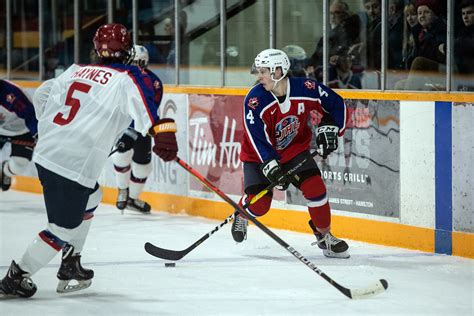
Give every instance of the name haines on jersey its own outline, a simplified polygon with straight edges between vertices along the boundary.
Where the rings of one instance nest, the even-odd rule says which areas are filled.
[[[34,152],[33,160],[40,165],[47,169],[87,187],[93,188],[98,179],[109,154],[118,137],[130,124],[133,119],[137,131],[145,136],[150,127],[158,120],[158,105],[154,101],[155,93],[152,86],[145,83],[146,75],[135,66],[116,64],[106,66],[98,65],[78,65],[74,64],[56,79],[49,80],[37,89],[34,99],[34,104],[38,119],[39,140]]]
[[[245,162],[263,162],[273,159],[279,159],[283,164],[302,152],[309,149],[312,136],[312,131],[308,124],[313,110],[323,114],[330,114],[340,130],[339,136],[344,134],[346,117],[346,108],[342,97],[329,88],[311,79],[290,77],[287,82],[287,98],[281,105],[273,93],[266,91],[260,83],[254,86],[247,95],[244,102],[244,134],[242,142],[240,158]]]

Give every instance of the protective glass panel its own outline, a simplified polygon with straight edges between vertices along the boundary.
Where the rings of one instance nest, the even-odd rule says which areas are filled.
[[[6,67],[7,69],[6,62],[6,0],[0,0],[0,77],[5,79],[6,75]]]
[[[137,44],[141,45],[147,48],[149,55],[149,69],[159,76],[163,83],[168,84],[176,84],[175,65],[175,39],[174,14],[175,16],[174,0],[156,0],[152,1],[137,1],[138,11],[138,35]]]
[[[107,0],[88,0],[84,1],[79,1],[80,6],[79,10],[80,22],[80,27],[79,60],[80,63],[95,63],[97,59],[92,40],[98,27],[107,23]]]
[[[38,5],[38,1],[18,0],[16,1],[11,1],[12,23],[12,45],[13,47],[11,57],[12,57],[11,64],[12,69],[11,74],[11,79],[30,79],[37,80],[39,75],[39,56],[38,52],[39,46]]]
[[[258,0],[256,1],[240,1],[239,5],[234,5],[236,9],[230,8],[228,3],[227,38],[225,75],[226,85],[231,86],[250,87],[255,83],[256,79],[254,75],[250,74],[250,69],[257,54],[263,50],[269,48],[269,0]],[[292,3],[289,0],[285,3]]]
[[[74,62],[74,16],[73,11],[74,9],[72,1],[43,1],[44,29],[43,43],[44,47],[44,80],[55,77],[61,73]]]
[[[454,58],[453,59],[454,64],[453,67],[453,84],[452,89],[456,91],[474,91],[474,2],[464,1],[458,2],[457,0],[454,13],[455,31],[455,35],[453,51]]]

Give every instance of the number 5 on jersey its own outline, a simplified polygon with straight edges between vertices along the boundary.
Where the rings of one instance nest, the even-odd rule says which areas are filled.
[[[71,107],[68,115],[63,114],[62,112],[58,112],[53,120],[53,122],[59,125],[64,125],[68,124],[73,120],[77,113],[80,107],[80,100],[73,97],[74,92],[77,90],[83,93],[88,93],[91,88],[91,86],[87,84],[79,82],[73,82],[69,88],[67,94],[67,96],[65,101],[65,105]]]

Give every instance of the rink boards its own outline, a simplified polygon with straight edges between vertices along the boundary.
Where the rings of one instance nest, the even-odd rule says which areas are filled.
[[[326,161],[317,160],[327,187],[333,212],[332,229],[337,236],[373,243],[474,258],[474,196],[473,173],[474,140],[468,135],[474,135],[474,95],[434,93],[393,93],[354,91],[341,91],[349,111],[349,117],[346,134],[340,140],[339,149]],[[159,115],[163,117],[173,117],[178,125],[179,156],[237,202],[243,189],[243,177],[239,160],[240,142],[243,131],[241,111],[246,89],[181,87],[165,86],[165,92]],[[232,208],[204,187],[176,163],[164,163],[154,156],[153,169],[141,198],[147,200],[154,209],[176,213],[180,212],[222,220],[232,212]],[[309,233],[308,218],[304,199],[294,187],[285,192],[276,191],[272,209],[262,220],[267,226]],[[115,203],[116,193],[112,164],[110,160],[100,179],[104,192],[104,203]],[[28,173],[14,180],[14,189],[40,192],[40,186],[32,166]],[[37,83],[18,82],[32,94]]]

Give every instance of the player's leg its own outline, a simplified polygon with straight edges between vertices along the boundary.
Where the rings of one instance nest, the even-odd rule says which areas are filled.
[[[260,169],[260,164],[256,163],[243,163],[244,177],[244,182],[245,192],[244,196],[240,199],[239,204],[241,206],[246,203],[247,203],[256,195],[266,188],[269,183],[267,178],[263,174]],[[253,216],[256,217],[265,215],[269,210],[272,202],[273,192],[271,191],[247,208],[248,213]],[[233,238],[236,242],[241,242],[247,238],[247,232],[248,220],[239,214],[237,214],[232,224],[231,231]]]
[[[0,184],[2,191],[8,191],[11,185],[11,180],[12,176],[20,174],[26,169],[32,158],[33,148],[29,146],[22,145],[11,143],[11,154],[9,160],[3,162],[0,167]],[[29,133],[21,135],[12,137],[14,139],[34,143],[33,136]]]
[[[150,205],[146,202],[138,198],[142,192],[147,179],[152,170],[151,157],[151,137],[139,135],[134,146],[134,154],[132,160],[132,164],[130,181],[129,194],[127,208],[144,213],[149,213],[151,209]]]
[[[131,171],[131,164],[133,153],[133,149],[122,153],[118,152],[112,155],[114,165],[115,177],[118,189],[118,195],[116,203],[117,208],[122,210],[126,208],[129,192],[130,179]]]
[[[293,183],[297,187],[302,191],[303,195],[307,201],[308,210],[311,217],[309,224],[315,234],[319,248],[323,250],[324,255],[328,257],[345,258],[349,258],[348,247],[346,242],[333,236],[330,231],[331,217],[331,213],[325,185],[321,177],[321,173],[315,161],[311,158],[305,163],[297,173]],[[291,161],[293,165],[305,157],[311,157],[309,152],[304,152]],[[285,169],[292,166],[285,165]]]
[[[14,260],[6,276],[1,281],[0,291],[5,295],[10,295],[24,297],[31,297],[36,291],[36,285],[32,282],[30,277],[50,262],[65,245],[76,236],[80,229],[84,213],[91,190],[56,174],[38,165],[37,164],[38,174],[43,187],[44,198],[47,211],[48,223],[47,228],[40,232],[28,246],[20,261],[17,264]]]
[[[57,274],[59,281],[57,288],[57,292],[62,293],[75,291],[89,287],[94,274],[92,270],[83,268],[81,264],[81,253],[89,231],[94,214],[95,209],[97,208],[102,198],[102,192],[100,189],[98,183],[88,198],[86,209],[82,222],[77,229],[77,233],[68,243],[63,249],[62,254],[62,262]],[[76,280],[77,284],[73,285],[71,283],[72,280]]]

